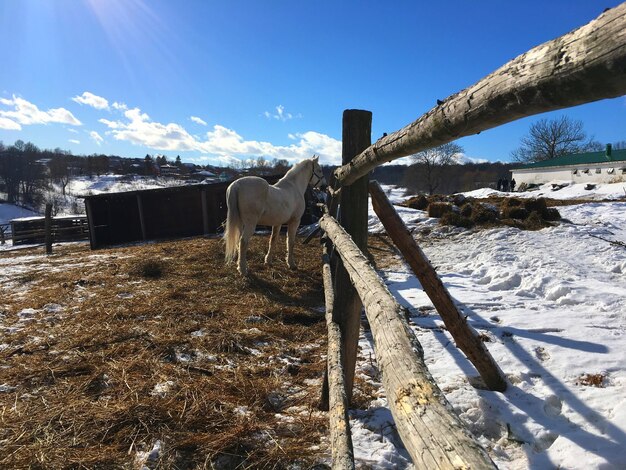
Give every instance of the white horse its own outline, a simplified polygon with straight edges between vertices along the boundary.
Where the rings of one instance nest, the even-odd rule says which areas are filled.
[[[243,177],[230,184],[227,190],[227,217],[224,234],[226,263],[231,263],[238,254],[237,268],[241,275],[247,275],[247,265],[246,256],[249,240],[253,234],[257,225],[273,226],[268,250],[265,260],[266,265],[271,262],[282,224],[287,224],[287,253],[286,262],[291,269],[297,268],[293,258],[293,250],[296,232],[305,209],[305,201],[304,194],[308,185],[315,187],[324,187],[326,183],[316,155],[312,158],[304,160],[295,165],[275,184],[271,185],[261,178],[253,176]]]

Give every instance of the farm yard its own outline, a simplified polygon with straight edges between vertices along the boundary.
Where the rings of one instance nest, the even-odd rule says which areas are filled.
[[[616,141],[626,88],[626,2],[600,11],[576,4],[525,5],[513,16],[484,7],[405,5],[402,11],[365,8],[362,19],[343,5],[332,12],[285,6],[285,18],[305,18],[329,32],[313,40],[277,15],[250,5],[233,15],[228,6],[192,2],[189,10],[174,12],[166,2],[145,5],[139,0],[107,9],[85,1],[72,13],[10,5],[7,18],[42,16],[42,24],[62,24],[64,59],[81,55],[68,38],[77,31],[82,46],[105,44],[87,76],[79,66],[43,98],[21,69],[7,83],[0,101],[0,134],[30,138],[32,124],[62,124],[67,142],[93,152],[79,156],[58,147],[44,150],[19,138],[9,147],[0,142],[0,190],[7,203],[0,206],[0,468],[263,469],[474,469],[626,468],[626,284],[626,234],[625,141]],[[83,195],[86,217],[74,219],[80,204],[66,194],[74,175],[88,185],[106,173],[120,173],[122,185],[167,177],[175,187],[125,194]],[[177,74],[156,74],[136,58],[172,56],[161,42],[127,55],[135,41],[121,19],[135,17],[137,39],[148,39],[147,31],[181,31],[181,39],[165,33],[181,62],[161,62]],[[383,67],[360,74],[355,47],[403,67],[416,81],[403,90]],[[325,111],[339,103],[368,103],[384,117],[375,127],[371,110],[344,109],[339,141]],[[288,64],[293,71],[317,62],[329,65],[301,88],[293,87],[295,74],[262,74]],[[513,161],[548,166],[517,186],[512,165],[502,161],[503,147]],[[466,39],[442,36],[429,47],[404,47],[423,43],[438,17]],[[14,204],[45,213],[45,220],[11,220],[9,243],[4,213],[16,210]],[[283,224],[288,226],[286,263],[267,264]],[[20,50],[43,67],[44,35]],[[116,153],[185,152],[195,163],[160,153],[129,160]],[[519,125],[523,119],[554,111],[567,114],[532,122],[523,137]],[[187,65],[202,52],[221,76]],[[94,70],[109,62],[108,70],[122,70],[126,80],[113,80]],[[111,100],[88,91],[72,97],[74,88],[98,84]],[[576,116],[580,108],[603,142],[588,134]],[[293,250],[298,226],[312,221],[307,238]],[[395,160],[410,164],[410,171],[377,169]],[[280,47],[285,43],[304,54],[302,64]],[[203,181],[202,187],[174,183],[172,176]],[[1,20],[9,38],[20,36],[12,21]],[[60,134],[32,131],[47,145]],[[412,188],[381,187],[375,176]],[[261,36],[253,25],[280,21]],[[222,18],[205,34],[203,17]],[[71,219],[52,218],[70,203]],[[373,24],[390,35],[363,35]],[[23,86],[44,109],[21,97]],[[224,50],[218,55],[209,46],[219,37]],[[282,176],[275,185],[266,180],[277,168]],[[69,109],[50,107],[69,100],[79,119]],[[155,76],[140,87],[132,77]],[[392,131],[409,114],[415,120]],[[255,230],[269,224],[273,235]],[[244,27],[223,19],[236,16]],[[524,25],[524,35],[508,30]],[[457,63],[460,73],[447,73]]]
[[[268,237],[259,234],[252,239],[250,280],[244,280],[223,262],[223,247],[218,239],[200,238],[91,251],[84,242],[58,245],[53,256],[43,256],[41,247],[5,251],[2,256],[2,328],[0,394],[2,425],[0,465],[10,468],[46,467],[123,468],[144,465],[148,468],[307,468],[330,465],[327,415],[318,409],[326,350],[319,243],[297,244],[298,271],[289,271],[281,260],[270,268],[261,264]],[[397,207],[468,320],[478,332],[509,380],[509,389],[503,394],[485,390],[476,371],[458,349],[413,274],[402,262],[370,209],[370,255],[392,293],[408,308],[409,325],[424,348],[425,363],[457,413],[500,468],[622,468],[626,463],[621,449],[626,437],[626,360],[623,274],[626,264],[626,202],[586,202],[558,207],[564,220],[537,232],[505,227],[469,230],[441,225],[423,211]],[[388,409],[366,320],[361,335],[351,424],[358,468],[412,468]],[[386,188],[392,200],[401,202],[403,190]]]

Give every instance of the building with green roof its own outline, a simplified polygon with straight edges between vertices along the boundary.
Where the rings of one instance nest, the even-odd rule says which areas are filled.
[[[512,176],[518,187],[523,183],[527,184],[541,184],[551,182],[600,183],[626,182],[626,149],[612,151],[611,144],[607,144],[605,151],[565,155],[548,160],[521,165],[511,170]]]

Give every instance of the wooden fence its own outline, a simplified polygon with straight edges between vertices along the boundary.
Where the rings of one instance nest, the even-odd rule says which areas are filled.
[[[89,237],[89,230],[86,216],[63,216],[61,217],[52,217],[50,224],[50,233],[52,242],[87,240]],[[28,217],[30,218],[16,219],[11,221],[11,236],[14,246],[26,244],[33,244],[44,243],[46,240],[46,217]]]
[[[356,110],[345,110],[343,118],[342,166],[335,171],[327,213],[319,222],[324,234],[323,270],[329,335],[329,348],[326,392],[330,395],[321,400],[330,406],[331,442],[333,446],[333,468],[354,468],[347,412],[352,392],[361,310],[363,306],[371,327],[378,361],[390,408],[400,435],[417,468],[495,468],[493,462],[462,424],[429,373],[423,361],[421,346],[405,322],[404,313],[364,255],[367,244],[367,208],[368,190],[372,197],[374,208],[390,236],[414,271],[459,347],[473,364],[491,390],[504,391],[507,385],[506,378],[474,331],[468,325],[430,264],[376,183],[368,184],[368,173],[378,165],[528,116],[626,94],[626,2],[607,11],[585,26],[539,46],[514,59],[472,86],[451,96],[412,123],[370,145],[371,112]]]

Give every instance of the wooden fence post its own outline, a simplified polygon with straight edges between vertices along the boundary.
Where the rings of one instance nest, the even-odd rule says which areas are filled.
[[[507,382],[503,373],[477,334],[458,310],[451,296],[427,258],[415,241],[403,222],[384,193],[378,182],[372,181],[369,186],[374,210],[383,224],[388,234],[400,251],[416,276],[446,325],[458,348],[462,350],[476,368],[490,390],[504,392],[507,387]]]
[[[362,304],[346,270],[338,258],[334,280],[335,284],[334,289],[336,294],[334,309],[334,315],[341,328],[346,391],[348,401],[351,401],[355,371],[359,334]],[[358,247],[363,251],[367,251],[368,191],[368,175],[365,175],[350,186],[341,189],[339,222],[350,235]],[[372,112],[360,110],[345,110],[343,114],[342,153],[342,162],[345,166],[357,155],[371,145],[371,132]]]
[[[48,203],[47,202],[45,210],[45,220],[44,224],[45,236],[45,240],[46,254],[52,254],[52,204]]]
[[[98,242],[96,236],[96,230],[94,221],[94,217],[92,205],[90,199],[85,199],[85,209],[88,223],[89,233],[90,247],[92,250],[96,249]]]

